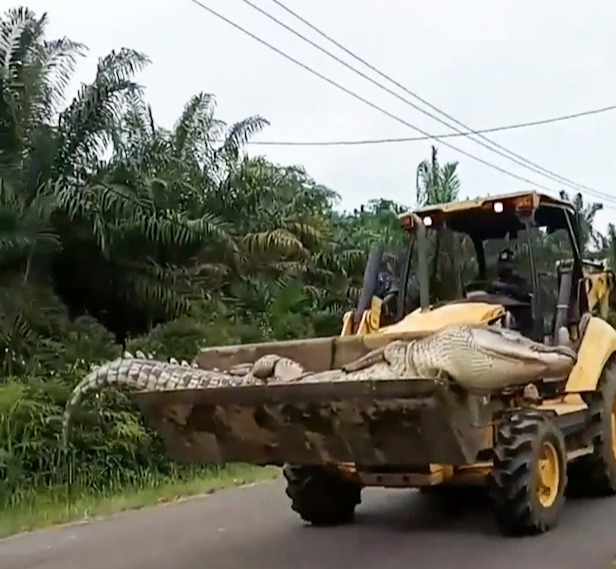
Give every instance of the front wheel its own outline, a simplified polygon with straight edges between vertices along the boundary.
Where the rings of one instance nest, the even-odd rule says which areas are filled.
[[[287,483],[286,494],[291,500],[291,507],[305,521],[316,526],[336,525],[353,522],[355,509],[361,501],[361,486],[350,481],[344,479],[334,471],[319,466],[295,466],[285,465],[282,470]]]
[[[493,453],[494,463],[489,482],[495,509],[496,520],[502,531],[508,534],[534,534],[548,531],[557,525],[564,504],[567,479],[565,443],[562,433],[550,419],[538,412],[529,411],[516,413],[504,417],[497,429]]]

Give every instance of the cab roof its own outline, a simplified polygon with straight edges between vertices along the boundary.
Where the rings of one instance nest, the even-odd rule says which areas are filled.
[[[521,230],[524,226],[518,214],[534,212],[534,218],[537,226],[546,227],[549,233],[567,227],[567,214],[575,215],[575,210],[570,202],[535,191],[524,191],[493,196],[426,206],[400,216],[403,226],[410,230],[414,224],[412,214],[419,216],[428,229],[439,229],[444,225],[451,230],[464,233],[482,240],[503,238],[510,232]]]

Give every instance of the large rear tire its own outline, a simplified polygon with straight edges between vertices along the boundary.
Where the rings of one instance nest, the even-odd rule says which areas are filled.
[[[592,454],[581,457],[570,465],[571,493],[576,496],[590,496],[594,495],[605,496],[616,494],[616,364],[606,365],[600,378],[597,390],[588,396],[589,414],[589,424],[587,430],[587,439],[593,448]]]
[[[497,524],[504,533],[514,535],[525,535],[542,533],[557,526],[565,499],[564,494],[567,479],[566,466],[566,455],[563,435],[550,419],[540,413],[529,411],[516,413],[504,417],[497,429],[493,452],[494,465],[489,479],[490,490],[493,499]]]
[[[356,507],[361,501],[361,486],[339,476],[336,472],[323,467],[307,466],[295,466],[285,465],[282,470],[287,483],[286,494],[291,500],[291,507],[305,521],[316,526],[324,526],[345,524],[353,521]]]

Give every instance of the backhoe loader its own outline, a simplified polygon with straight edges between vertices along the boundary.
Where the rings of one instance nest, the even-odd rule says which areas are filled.
[[[570,203],[532,191],[426,207],[401,216],[401,226],[408,238],[399,274],[382,273],[383,248],[375,248],[367,263],[362,294],[356,309],[344,315],[340,335],[334,337],[208,348],[197,354],[191,366],[158,362],[139,354],[103,365],[80,383],[67,407],[66,424],[84,394],[116,384],[131,388],[142,412],[164,438],[168,454],[182,462],[241,462],[282,467],[292,509],[313,526],[351,522],[365,487],[416,488],[486,485],[498,525],[506,533],[523,534],[546,532],[558,524],[568,491],[607,495],[616,493],[616,332],[606,319],[615,276],[604,264],[583,259],[577,214]],[[499,243],[516,250],[527,265],[527,289],[522,295],[501,279],[490,279],[490,261]],[[444,280],[451,292],[440,299],[431,288],[439,262],[446,257],[450,267],[462,259],[466,267]],[[540,266],[546,258],[553,264],[546,270]]]

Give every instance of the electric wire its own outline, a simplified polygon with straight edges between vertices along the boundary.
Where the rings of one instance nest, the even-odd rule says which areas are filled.
[[[219,19],[295,64],[356,99],[402,124],[420,133],[429,139],[434,140],[438,140],[432,135],[420,128],[397,116],[324,75],[263,39],[205,4],[199,0],[188,0],[192,3]],[[461,149],[446,141],[441,141],[441,144],[467,157],[484,165],[537,188],[544,190],[549,193],[559,193],[555,190],[547,187],[529,179],[518,175]]]
[[[191,2],[245,34],[270,49],[309,72],[353,97],[380,112],[433,140],[438,140],[422,129],[391,113],[385,109],[354,92],[305,64],[263,39],[203,3],[199,0],[188,0]],[[443,145],[448,147],[457,152],[509,176],[542,189],[549,192],[556,192],[554,190],[523,177],[508,171],[503,168],[458,148],[452,144],[445,141],[441,141]]]
[[[486,133],[501,132],[555,123],[583,117],[606,112],[616,109],[616,105],[612,105],[606,107],[545,119],[511,124],[507,125],[457,133],[446,133],[433,135],[434,138],[438,139],[464,137],[476,133]],[[294,141],[290,140],[284,141],[247,141],[251,145],[276,146],[346,146],[397,143],[412,142],[430,140],[430,136],[419,136],[415,137],[395,137],[372,139],[340,140],[304,141]]]
[[[479,140],[472,138],[478,132],[453,118],[380,71],[330,37],[278,0],[271,0],[276,4],[347,53],[410,95],[473,133],[466,135],[470,140],[544,177],[565,185],[575,190],[583,189],[604,199],[614,200],[616,197],[592,188],[585,186],[542,167],[492,141],[479,133],[479,137],[484,139],[497,148],[503,149],[498,150]],[[250,0],[240,0],[287,30],[352,71],[366,79],[380,88],[424,114],[461,134],[461,130],[428,111],[423,109],[354,67],[337,56],[280,20],[265,10],[256,5]]]

